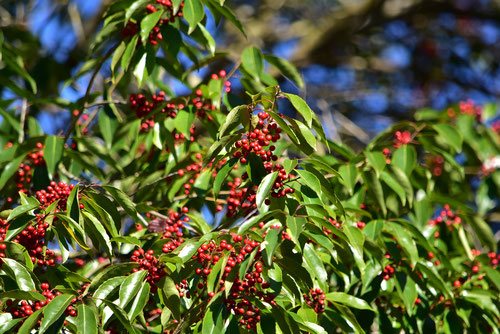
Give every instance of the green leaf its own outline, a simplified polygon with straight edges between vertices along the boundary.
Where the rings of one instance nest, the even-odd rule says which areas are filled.
[[[136,209],[135,205],[129,197],[121,190],[117,188],[110,186],[103,186],[103,187],[120,205],[130,217],[136,221],[138,221],[142,222],[142,218],[138,213]]]
[[[0,299],[9,298],[20,300],[36,300],[41,301],[46,299],[41,293],[37,292],[30,291],[14,290],[4,292],[0,293]]]
[[[144,270],[140,270],[132,274],[125,279],[122,283],[120,287],[119,296],[119,304],[118,304],[121,308],[125,308],[130,301],[135,297],[141,288],[141,283],[144,282],[145,278],[148,272]]]
[[[17,171],[21,163],[25,160],[25,156],[23,155],[16,158],[7,164],[3,169],[0,176],[0,190],[4,188],[4,187],[10,179]]]
[[[394,175],[399,183],[403,188],[407,196],[406,197],[409,203],[410,207],[413,205],[414,195],[414,193],[413,188],[409,179],[407,175],[399,168],[395,166],[391,166],[392,172],[393,170]]]
[[[210,2],[205,3],[210,7],[213,12],[217,12],[219,13],[232,23],[233,25],[239,29],[242,34],[246,37],[246,34],[243,26],[232,10],[230,9],[226,6],[221,6],[218,4],[214,4]]]
[[[180,8],[181,3],[185,0],[172,0],[173,7],[174,13],[175,14],[177,13]]]
[[[417,155],[416,151],[414,147],[410,145],[404,145],[394,151],[392,158],[392,164],[398,167],[405,172],[405,174],[409,176],[413,170],[416,166],[417,160]]]
[[[358,309],[374,311],[366,301],[362,299],[353,296],[346,293],[340,292],[332,292],[327,294],[326,295],[326,299],[329,301],[342,304],[351,307]]]
[[[425,265],[421,263],[416,263],[415,270],[422,272],[426,277],[427,279],[416,283],[421,283],[423,286],[423,288],[427,288],[427,285],[431,285],[445,295],[445,298],[453,299],[453,295],[448,285],[444,282],[442,277],[438,274],[436,268],[430,268]]]
[[[43,152],[44,154],[44,160],[46,161],[48,173],[50,178],[52,179],[56,170],[57,165],[62,157],[64,145],[64,138],[55,136],[48,136],[45,141],[45,144]]]
[[[321,184],[318,178],[312,173],[308,171],[300,169],[296,169],[297,173],[300,177],[299,183],[304,184],[310,188],[317,193],[321,201],[324,201],[322,200],[321,191]]]
[[[0,334],[8,333],[12,333],[12,329],[18,325],[18,324],[24,320],[24,319],[21,318],[13,319],[11,314],[9,313],[1,313],[0,316]]]
[[[111,64],[111,70],[114,74],[114,70],[118,62],[121,58],[126,48],[126,43],[123,41],[122,41],[115,50],[112,57]]]
[[[288,98],[294,107],[304,119],[309,128],[313,127],[312,126],[312,121],[315,114],[314,113],[308,105],[300,96],[293,94],[289,94],[285,93],[284,95]]]
[[[98,321],[99,317],[95,307],[89,306],[82,303],[77,306],[77,317],[76,321],[79,324],[77,334],[98,334],[99,330]]]
[[[222,185],[230,173],[233,169],[234,165],[238,162],[238,159],[231,159],[218,171],[213,184],[213,192],[215,197],[217,197],[222,186]]]
[[[163,303],[166,305],[176,319],[180,319],[181,315],[180,306],[181,308],[181,303],[179,295],[179,291],[177,290],[176,285],[172,278],[169,276],[165,277],[163,287],[159,291],[160,295],[163,299]]]
[[[4,56],[1,60],[6,63],[8,67],[14,71],[29,83],[34,94],[38,93],[37,92],[37,86],[35,81],[29,74],[24,67],[24,63],[23,65],[22,60],[19,56],[12,56],[6,52]]]
[[[241,113],[248,113],[248,106],[244,105],[242,105],[234,108],[230,111],[226,117],[224,122],[219,129],[218,134],[218,138],[222,138],[235,128],[241,123],[241,119],[242,119]]]
[[[41,315],[43,308],[38,310],[33,313],[23,322],[22,326],[18,329],[17,334],[30,334],[32,331],[33,327],[37,324],[38,320]]]
[[[346,165],[341,165],[338,170],[339,173],[341,177],[341,182],[346,186],[349,193],[351,196],[353,193],[354,188],[358,176],[358,172],[356,166],[353,164],[344,164]]]
[[[207,42],[206,46],[207,46],[209,51],[211,55],[214,55],[216,50],[216,43],[214,39],[208,30],[200,23],[197,23],[198,27],[201,31]]]
[[[409,314],[412,314],[416,299],[418,296],[417,286],[410,276],[407,276],[405,285],[404,289],[402,293],[403,300],[407,309]]]
[[[308,267],[310,272],[315,276],[318,283],[320,287],[324,290],[328,290],[328,276],[322,261],[314,248],[311,244],[307,243],[304,246],[303,252],[304,260]]]
[[[486,274],[486,277],[495,285],[497,290],[500,290],[500,273],[496,270],[487,266],[481,269],[484,270]]]
[[[77,184],[72,190],[69,196],[68,197],[66,205],[66,211],[67,215],[73,219],[75,221],[80,221],[79,216],[80,218],[80,214],[79,197],[79,187]]]
[[[122,308],[112,302],[105,299],[103,299],[102,302],[111,309],[113,315],[117,318],[127,331],[127,333],[135,334],[137,332],[132,325],[125,312]]]
[[[113,254],[111,242],[106,230],[99,220],[87,211],[84,211],[83,214],[88,221],[86,221],[85,230],[86,232],[90,230],[93,231],[88,234],[92,236],[97,239],[93,239],[94,244],[97,240],[98,245],[102,247],[111,258]]]
[[[25,213],[33,210],[39,207],[40,205],[39,201],[32,197],[27,197],[27,199],[28,203],[23,205],[18,206],[12,210],[7,219],[9,222],[20,216]]]
[[[471,216],[473,217],[467,218],[468,223],[473,227],[474,232],[482,243],[487,246],[490,250],[495,251],[496,249],[496,244],[495,237],[490,226],[486,221],[480,217],[476,216]]]
[[[272,259],[274,255],[274,253],[279,242],[278,238],[279,238],[280,234],[278,229],[269,229],[265,237],[264,241],[262,245],[264,246],[263,253],[263,257],[265,262],[267,266],[271,266],[272,264]]]
[[[457,130],[457,129],[450,125],[446,124],[434,124],[433,127],[441,138],[444,143],[455,150],[455,152],[461,152],[462,148],[463,138],[461,134]]]
[[[70,305],[72,300],[75,296],[71,294],[63,294],[56,297],[49,303],[43,309],[43,317],[41,322],[39,331],[38,333],[42,334],[54,323],[63,315],[66,310],[66,308]]]
[[[309,154],[316,150],[317,141],[315,136],[312,132],[309,127],[308,127],[303,123],[299,121],[291,119],[290,122],[292,127],[299,130],[296,134],[299,139],[300,145],[299,146],[304,153]]]
[[[203,6],[200,0],[184,0],[183,15],[186,20],[189,24],[189,35],[195,29],[200,21],[204,18],[205,14]]]
[[[140,36],[136,35],[132,37],[132,38],[127,44],[126,48],[121,59],[120,65],[125,72],[128,68],[133,55],[136,49],[139,37]]]
[[[225,309],[222,304],[222,299],[220,293],[210,301],[207,310],[202,321],[202,325],[201,334],[213,334],[224,333],[224,320],[227,319],[227,315],[223,316],[224,310]]]
[[[144,53],[139,61],[136,66],[133,72],[134,76],[135,76],[138,83],[139,87],[141,87],[143,83],[147,78],[149,75],[146,68],[147,54],[148,53]]]
[[[417,263],[418,259],[418,250],[415,242],[412,237],[410,233],[409,233],[403,228],[397,224],[391,222],[387,222],[383,225],[385,229],[394,236],[403,250],[409,258],[413,267]]]
[[[113,137],[118,127],[118,124],[115,118],[110,116],[105,110],[100,110],[98,120],[99,128],[102,135],[106,143],[107,149],[111,149],[113,142]]]
[[[349,226],[344,226],[343,231],[348,239],[349,241],[349,246],[352,252],[355,261],[363,277],[364,275],[365,264],[363,259],[365,238],[363,234],[357,227]]]
[[[263,62],[263,57],[261,52],[259,48],[253,47],[246,47],[242,53],[241,59],[243,68],[253,77],[258,80],[263,72],[264,65]]]
[[[18,262],[12,259],[8,258],[2,258],[3,265],[2,267],[10,277],[15,280],[20,290],[25,291],[36,291],[36,286],[28,270],[25,266]]]
[[[161,138],[161,132],[160,125],[159,123],[155,123],[153,129],[153,143],[158,149],[162,150],[163,148],[163,142]]]
[[[285,59],[271,55],[264,55],[265,60],[277,68],[281,73],[284,76],[295,83],[299,88],[304,88],[304,83],[302,77],[295,66],[291,63]]]
[[[137,1],[133,1],[127,9],[125,13],[125,22],[128,22],[129,20],[137,10],[138,9],[150,1],[151,0],[135,0]]]
[[[149,301],[150,287],[149,283],[145,282],[143,282],[140,289],[134,299],[131,305],[130,310],[128,314],[129,319],[132,321],[141,313],[148,302]]]
[[[277,171],[274,172],[270,174],[269,174],[263,178],[258,188],[256,195],[256,199],[257,207],[261,208],[265,201],[267,199],[274,184],[277,176],[278,175]]]
[[[387,211],[383,190],[380,181],[377,177],[375,172],[371,171],[368,171],[363,174],[364,176],[364,181],[366,182],[367,190],[372,193],[376,200],[382,212],[383,216],[387,216]]]
[[[365,154],[366,157],[368,162],[374,169],[377,173],[378,177],[382,171],[383,172],[387,164],[386,162],[386,158],[382,153],[377,151],[373,152],[369,151],[366,151]]]
[[[148,40],[149,35],[152,29],[153,29],[160,19],[163,13],[163,9],[161,9],[154,12],[152,13],[147,15],[141,20],[140,27],[140,34],[142,43],[146,43]]]
[[[99,306],[101,302],[100,298],[101,299],[107,299],[110,294],[111,294],[122,284],[126,277],[124,276],[117,276],[110,278],[102,283],[95,291],[93,294],[93,297],[96,301],[96,305]]]
[[[382,181],[390,187],[400,198],[403,205],[403,206],[406,205],[406,193],[404,189],[392,175],[384,171],[383,171],[381,175],[381,177]]]

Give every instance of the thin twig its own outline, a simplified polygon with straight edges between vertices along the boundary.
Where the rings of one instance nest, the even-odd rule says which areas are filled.
[[[116,104],[127,104],[127,102],[123,101],[101,101],[87,106],[83,109],[88,109],[103,105]],[[87,128],[96,116],[99,110],[100,109],[96,109],[88,118],[82,125],[83,130],[84,129]]]
[[[85,101],[87,100],[89,96],[94,82],[102,66],[106,60],[107,59],[108,59],[118,46],[119,44],[117,43],[106,52],[106,53],[100,60],[97,64],[88,83],[84,97],[82,100]],[[67,140],[75,128],[76,125],[78,120],[78,117],[74,117],[71,122],[64,136],[64,141],[68,141]],[[82,109],[86,109],[86,101]]]
[[[126,105],[127,103],[126,101],[120,100],[113,100],[109,101],[99,101],[92,104],[87,105],[82,109],[89,109],[100,106],[105,105],[115,104],[119,104]]]

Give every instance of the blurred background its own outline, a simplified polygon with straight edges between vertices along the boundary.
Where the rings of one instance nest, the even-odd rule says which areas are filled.
[[[306,88],[301,90],[282,78],[282,90],[298,93],[305,97],[322,119],[330,137],[336,140],[357,140],[362,144],[396,120],[409,119],[415,110],[425,107],[440,109],[463,100],[472,99],[475,103],[496,102],[500,91],[500,1],[490,0],[269,0],[242,1],[227,1],[247,29],[247,39],[229,23],[214,24],[213,19],[209,26],[220,48],[229,50],[235,59],[244,47],[253,44],[268,52],[286,58],[297,66],[304,77]],[[64,83],[77,71],[87,57],[89,43],[100,28],[100,18],[112,0],[0,0],[0,29],[4,38],[17,42],[29,59],[28,69],[35,80],[43,83],[39,88],[39,98],[59,96],[70,101],[75,101],[84,95],[89,76],[84,76],[74,85],[66,87]],[[70,117],[70,111],[52,106],[34,111],[47,133],[56,133],[65,126]],[[0,66],[0,93],[3,99],[15,97],[15,93],[2,83],[2,69]],[[186,87],[175,80],[167,81],[178,94],[186,93]],[[106,76],[109,66],[104,66],[102,75]],[[209,69],[199,73],[211,73]]]

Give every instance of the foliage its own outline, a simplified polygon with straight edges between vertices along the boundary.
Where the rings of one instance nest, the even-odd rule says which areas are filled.
[[[223,1],[116,1],[108,8],[90,57],[73,79],[88,73],[91,77],[86,95],[76,103],[37,98],[38,83],[30,77],[16,43],[2,39],[3,80],[16,98],[1,101],[0,204],[0,270],[1,332],[80,332],[84,333],[149,332],[158,333],[213,332],[312,333],[389,331],[422,332],[497,332],[499,282],[497,246],[488,222],[498,200],[498,126],[486,127],[485,122],[494,115],[495,107],[463,102],[444,111],[420,110],[412,122],[400,122],[373,139],[361,152],[327,139],[318,118],[301,97],[281,91],[269,70],[270,66],[301,86],[301,77],[291,64],[249,45],[233,68],[221,71],[195,86],[187,80],[190,73],[217,60],[215,42],[207,28],[207,10],[217,20],[227,19],[242,31],[241,23]],[[54,104],[73,110],[66,134],[46,136],[29,109]],[[193,89],[187,96],[173,96],[164,80],[174,77]],[[110,76],[97,91],[92,88],[100,67],[110,67]],[[233,83],[242,84],[248,92],[246,101],[237,101],[230,92]],[[194,65],[186,70],[179,59],[188,57]]]

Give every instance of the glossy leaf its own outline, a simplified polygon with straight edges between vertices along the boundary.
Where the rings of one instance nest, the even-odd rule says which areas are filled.
[[[372,309],[368,303],[364,300],[359,298],[354,297],[346,293],[340,292],[333,292],[326,294],[326,300],[334,302],[344,304],[344,305],[358,309],[367,310],[372,310]]]
[[[29,271],[25,266],[18,262],[12,259],[8,258],[3,258],[2,260],[3,264],[3,268],[11,278],[15,280],[19,289],[23,291],[36,291],[35,283],[32,278]]]
[[[95,334],[99,333],[98,328],[99,319],[98,314],[95,308],[91,306],[82,303],[76,307],[77,313],[77,321],[79,324],[78,328],[79,328],[78,334]]]
[[[312,127],[312,122],[314,115],[314,113],[308,105],[300,96],[293,94],[289,94],[285,93],[285,95],[290,101],[294,107],[304,119],[309,128]]]
[[[49,177],[52,178],[56,170],[57,165],[62,157],[64,145],[64,139],[60,137],[54,136],[48,136],[45,141],[45,145],[43,151],[44,155],[44,159],[47,165],[47,169],[49,173]]]
[[[277,172],[275,172],[268,174],[261,182],[257,190],[256,199],[257,207],[260,208],[262,207],[266,199],[268,198],[277,176]]]
[[[47,306],[43,308],[43,317],[40,325],[39,332],[40,334],[45,333],[50,326],[54,323],[63,315],[67,308],[70,304],[72,300],[75,296],[71,294],[64,294],[57,296],[47,304]]]
[[[183,15],[186,20],[189,24],[191,33],[194,30],[200,21],[204,18],[205,14],[203,7],[203,5],[200,0],[184,0]]]

